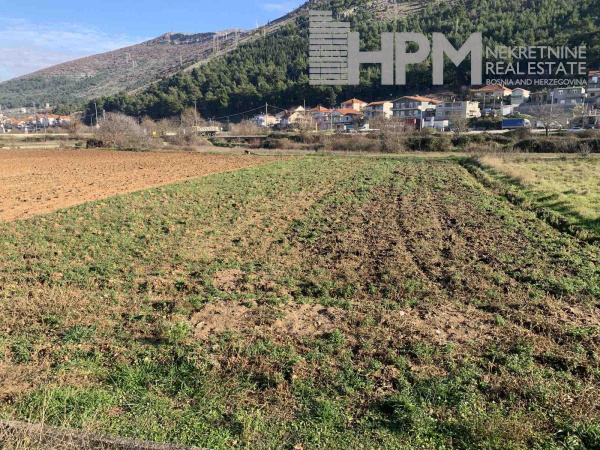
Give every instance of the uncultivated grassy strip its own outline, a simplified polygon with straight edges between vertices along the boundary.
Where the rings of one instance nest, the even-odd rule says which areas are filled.
[[[553,229],[532,215],[489,193],[453,159],[391,158],[302,158],[107,200],[3,228],[2,279],[0,370],[3,415],[111,434],[214,448],[381,448],[385,449],[446,448],[597,448],[600,444],[599,378],[600,322],[597,303],[600,298],[600,251]]]
[[[478,164],[487,169],[487,173],[505,184],[507,189],[523,195],[526,200],[525,206],[530,206],[552,212],[557,216],[564,218],[566,227],[573,225],[577,235],[585,239],[600,239],[600,162],[600,158],[590,157],[549,158],[504,156],[506,157],[484,156],[477,159]]]

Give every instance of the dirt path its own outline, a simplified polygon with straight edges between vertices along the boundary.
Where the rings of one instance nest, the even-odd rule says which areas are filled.
[[[183,180],[267,163],[275,158],[234,155],[220,155],[181,153],[144,153],[97,150],[0,150],[0,222],[22,219],[91,201]]]

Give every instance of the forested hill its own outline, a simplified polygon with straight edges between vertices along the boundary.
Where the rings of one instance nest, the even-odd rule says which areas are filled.
[[[331,106],[346,98],[357,97],[368,100],[396,97],[405,93],[426,93],[431,84],[430,61],[410,68],[407,87],[381,86],[378,66],[367,66],[362,71],[362,85],[354,87],[313,87],[308,84],[308,19],[305,13],[300,15],[273,34],[241,46],[236,50],[191,71],[178,73],[134,95],[123,94],[97,99],[98,108],[108,111],[121,111],[134,116],[166,117],[176,115],[196,102],[203,117],[231,116],[232,120],[240,117],[234,115],[268,103],[284,107],[300,104]],[[569,46],[586,45],[588,49],[588,65],[590,69],[599,67],[600,43],[600,0],[460,0],[452,2],[425,2],[424,8],[410,14],[401,14],[396,21],[373,6],[373,0],[333,0],[332,9],[337,17],[351,22],[352,29],[361,33],[363,50],[378,49],[381,32],[397,30],[425,33],[443,32],[455,46],[461,45],[474,32],[483,32],[485,46],[507,45],[514,46],[548,45],[555,46]],[[446,72],[445,82],[456,89],[469,84],[469,63],[463,63],[458,71],[450,67]],[[91,104],[88,115],[94,110]]]

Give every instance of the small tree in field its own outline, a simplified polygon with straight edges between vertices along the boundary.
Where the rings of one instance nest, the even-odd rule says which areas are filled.
[[[76,136],[80,134],[84,131],[84,125],[81,120],[79,116],[75,115],[72,115],[67,125],[67,129],[69,134],[73,136]]]
[[[198,126],[202,124],[202,119],[200,115],[199,115],[194,108],[186,108],[180,116],[181,124],[184,128],[190,128],[194,126]]]
[[[404,141],[408,131],[405,123],[399,118],[393,118],[387,119],[381,116],[371,120],[369,124],[370,128],[376,131],[380,144],[382,153],[394,153],[401,152],[404,148]]]
[[[464,133],[467,133],[469,130],[469,121],[465,116],[464,118],[460,112],[453,112],[449,118],[451,123],[454,128],[454,132],[458,138]]]
[[[547,104],[539,104],[534,107],[532,111],[533,116],[544,128],[547,136],[549,136],[550,130],[553,128],[567,127],[570,117],[566,112],[564,108],[558,106]]]
[[[100,122],[99,126],[96,130],[96,136],[102,142],[104,146],[120,148],[146,148],[149,144],[149,137],[147,132],[140,126],[135,118],[118,113],[107,113],[105,119]]]

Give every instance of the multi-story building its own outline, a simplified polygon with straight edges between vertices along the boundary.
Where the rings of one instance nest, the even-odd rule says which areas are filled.
[[[457,118],[472,118],[481,117],[481,113],[478,102],[472,101],[458,101],[454,102],[445,102],[437,105],[435,116],[435,120],[441,121],[442,120],[450,120]]]
[[[364,112],[366,118],[370,120],[375,118],[382,117],[386,119],[391,118],[393,114],[392,107],[393,109],[393,102],[389,101],[370,102],[365,108],[363,112]]]
[[[453,102],[458,100],[456,99],[460,97],[460,96],[453,92],[447,91],[448,92],[443,92],[430,95],[428,96],[433,99],[438,100],[445,102]]]
[[[480,109],[493,108],[502,104],[503,104],[504,100],[512,94],[512,90],[502,85],[489,85],[479,89],[474,89],[470,91],[471,99],[480,103]]]
[[[325,108],[321,106],[312,109],[307,112],[313,119],[317,126],[317,130],[327,130],[331,128],[331,114],[333,110]]]
[[[588,76],[587,93],[587,102],[593,106],[600,107],[600,71],[591,71]]]
[[[548,100],[551,103],[559,105],[576,105],[583,104],[587,98],[586,89],[583,87],[569,87],[567,88],[557,88],[550,91]]]
[[[363,118],[363,115],[360,111],[352,109],[343,109],[335,109],[331,114],[331,122],[333,130],[341,131],[353,128],[355,124]]]
[[[283,127],[290,127],[291,125],[300,121],[305,117],[304,111],[300,112],[301,111],[288,111],[287,113],[282,116],[280,123]]]
[[[279,123],[279,121],[275,116],[262,114],[260,115],[256,115],[252,120],[253,123],[257,126],[267,128]]]
[[[401,118],[420,119],[424,119],[435,116],[436,105],[443,103],[439,100],[418,96],[405,96],[393,101],[393,117]]]
[[[539,92],[535,92],[530,95],[530,102],[534,104],[543,104],[550,103],[550,95],[548,91],[537,91]]]
[[[522,104],[526,103],[529,99],[531,95],[531,91],[521,88],[517,88],[512,91],[511,97],[510,95],[511,105],[515,106],[519,106]]]
[[[367,102],[354,98],[351,99],[346,101],[342,103],[341,104],[341,108],[339,109],[352,109],[361,112],[367,106]]]

